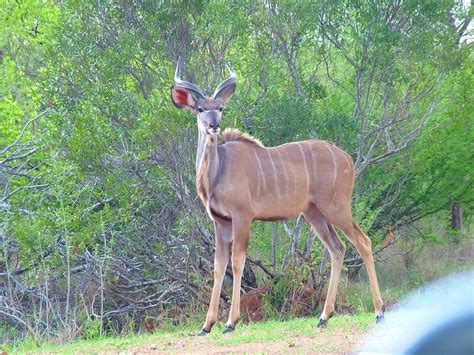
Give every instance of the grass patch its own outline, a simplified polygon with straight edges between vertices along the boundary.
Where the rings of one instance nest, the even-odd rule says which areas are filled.
[[[286,340],[291,348],[293,338],[300,336],[311,336],[317,334],[315,326],[317,322],[315,317],[310,318],[296,318],[283,322],[274,320],[258,323],[252,323],[247,325],[239,324],[234,333],[223,335],[221,333],[225,324],[219,322],[213,329],[212,333],[204,337],[190,337],[189,333],[194,333],[200,328],[195,326],[177,327],[172,331],[160,332],[122,337],[108,337],[92,340],[80,340],[65,344],[57,344],[47,343],[40,346],[35,346],[30,342],[26,342],[14,351],[18,353],[59,353],[63,354],[84,353],[94,353],[102,351],[120,351],[133,348],[143,347],[147,349],[168,350],[176,351],[177,347],[192,350],[193,345],[205,346],[206,344],[216,346],[225,346],[252,343],[262,343]],[[373,313],[360,313],[353,315],[342,315],[331,318],[325,331],[326,336],[330,336],[336,333],[352,333],[355,329],[364,333],[373,322]]]
[[[297,318],[283,322],[274,320],[260,323],[252,323],[247,325],[239,326],[235,332],[229,337],[220,335],[224,325],[217,326],[213,330],[209,337],[209,341],[215,344],[222,345],[228,345],[252,342],[266,342],[280,340],[286,337],[311,335],[315,333],[316,329],[317,319],[313,317],[309,318]],[[369,324],[373,323],[374,318],[373,313],[361,313],[354,315],[344,315],[333,317],[328,323],[326,333],[330,334],[341,331],[350,331],[355,328],[364,331],[368,329]]]

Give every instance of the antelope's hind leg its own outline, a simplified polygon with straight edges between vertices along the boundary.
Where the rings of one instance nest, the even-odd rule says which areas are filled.
[[[232,222],[224,222],[222,223],[215,223],[215,248],[214,271],[214,281],[210,304],[208,310],[205,322],[201,330],[197,335],[200,336],[208,334],[217,320],[222,285],[229,258],[232,241]]]
[[[346,213],[340,213],[331,221],[339,228],[340,228],[350,241],[356,248],[364,261],[369,278],[370,284],[376,316],[376,323],[384,323],[384,307],[378,283],[372,251],[371,241],[358,225],[353,219],[351,213],[346,211]]]
[[[316,206],[312,205],[308,210],[304,212],[304,216],[311,225],[319,237],[330,253],[331,261],[331,274],[325,304],[317,326],[318,328],[326,326],[328,319],[333,315],[335,308],[335,302],[340,274],[342,269],[345,251],[345,246],[332,225],[320,210]]]

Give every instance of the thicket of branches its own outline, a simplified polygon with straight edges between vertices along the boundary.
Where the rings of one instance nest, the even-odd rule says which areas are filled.
[[[472,206],[472,165],[465,163],[472,154],[472,57],[468,29],[470,11],[454,1],[345,1],[242,3],[238,0],[219,3],[185,2],[180,4],[134,1],[47,3],[33,0],[23,3],[8,1],[0,10],[2,33],[0,40],[0,187],[0,308],[1,334],[4,341],[28,335],[36,339],[55,337],[69,338],[138,329],[146,320],[179,322],[195,317],[208,301],[212,268],[214,240],[212,226],[194,189],[194,158],[197,135],[194,118],[175,109],[168,96],[177,57],[185,58],[184,76],[209,91],[225,77],[224,57],[238,73],[238,88],[225,114],[224,126],[241,128],[271,146],[294,140],[317,138],[331,140],[353,155],[358,175],[353,207],[357,220],[373,239],[376,253],[388,245],[380,243],[387,229],[407,228],[433,213],[448,213],[454,201],[465,208]],[[308,283],[319,292],[324,286],[327,267],[322,248],[300,216],[293,222],[254,225],[243,285],[248,289],[263,283],[279,283],[283,296],[273,306],[285,312],[285,298],[293,288]],[[348,250],[346,265],[357,271],[361,262],[354,250]],[[397,237],[417,238],[419,233],[405,232]]]

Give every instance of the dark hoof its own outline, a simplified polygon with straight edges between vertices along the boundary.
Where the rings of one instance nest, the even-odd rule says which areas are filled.
[[[317,323],[317,328],[325,328],[327,324],[327,320],[320,318],[318,324]]]
[[[320,318],[318,323],[317,328],[325,328],[329,319],[334,316],[335,312],[331,312],[327,318],[327,319]]]
[[[210,331],[208,331],[203,328],[202,328],[200,332],[195,335],[198,336],[204,336],[210,333]]]
[[[230,333],[234,331],[235,329],[235,328],[229,325],[226,325],[223,331],[222,330],[222,334]]]
[[[376,324],[381,324],[385,323],[385,320],[384,315],[377,315],[376,318]]]

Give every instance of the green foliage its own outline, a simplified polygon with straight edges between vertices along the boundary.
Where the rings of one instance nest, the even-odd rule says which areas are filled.
[[[102,320],[98,318],[92,319],[94,318],[87,318],[85,322],[83,324],[81,328],[81,332],[83,333],[83,338],[87,340],[100,338],[101,336]]]
[[[17,277],[18,285],[4,297],[19,310],[23,323],[5,315],[12,332],[0,328],[1,338],[39,334],[72,336],[78,334],[91,339],[103,334],[105,321],[90,314],[106,313],[107,329],[117,333],[141,330],[144,318],[181,324],[196,316],[196,305],[207,302],[207,287],[212,277],[213,227],[195,194],[194,183],[195,122],[189,113],[176,110],[168,96],[178,55],[186,59],[182,74],[209,94],[227,74],[221,60],[227,59],[238,73],[238,90],[226,108],[223,125],[245,129],[269,146],[300,140],[317,138],[334,142],[352,155],[358,170],[353,205],[354,218],[371,237],[374,246],[380,245],[388,228],[418,223],[425,241],[439,241],[439,231],[426,225],[426,217],[439,212],[445,225],[451,204],[458,201],[468,213],[472,203],[472,141],[472,45],[457,45],[458,34],[446,15],[452,11],[460,22],[467,12],[450,1],[340,1],[255,3],[237,1],[215,2],[97,2],[6,1],[0,8],[0,152],[14,142],[24,127],[22,139],[0,157],[0,182],[4,196],[0,202],[1,272]],[[302,287],[316,267],[324,268],[321,243],[315,245],[308,261],[299,264],[291,254],[290,235],[278,224],[275,255],[272,251],[273,224],[255,223],[249,253],[277,276],[264,302],[267,314],[278,317],[291,292]],[[369,297],[354,291],[347,299],[368,310]],[[24,143],[34,148],[31,154],[7,160]],[[307,223],[300,229],[298,251],[303,249],[308,237]],[[52,111],[27,127],[23,126],[48,106]],[[258,281],[266,281],[266,274],[257,272]],[[416,274],[410,282],[424,282]],[[256,326],[238,340],[247,339]]]
[[[447,222],[452,202],[459,202],[467,211],[473,200],[472,177],[474,171],[471,164],[466,164],[466,159],[472,156],[472,140],[473,132],[472,121],[473,103],[472,90],[472,76],[467,74],[472,71],[472,61],[469,55],[464,55],[459,67],[454,70],[446,81],[440,94],[442,102],[441,109],[431,117],[420,136],[407,151],[386,163],[374,167],[366,173],[357,193],[366,195],[364,211],[377,212],[377,206],[386,206],[378,212],[382,212],[371,227],[377,229],[383,226],[411,223],[431,214],[442,211]],[[395,191],[396,201],[391,199]]]
[[[284,95],[284,96],[275,98],[275,97],[270,98],[271,102],[264,102],[256,113],[256,117],[252,123],[255,127],[252,131],[257,137],[261,137],[265,145],[272,146],[282,144],[289,141],[311,139],[315,133],[314,126],[314,108],[301,97]]]
[[[17,136],[26,120],[33,117],[38,110],[41,99],[37,89],[38,84],[37,77],[44,62],[44,51],[51,39],[49,35],[58,21],[59,10],[54,3],[34,0],[27,3],[5,0],[0,9],[0,63],[0,104],[0,145],[10,142]]]

